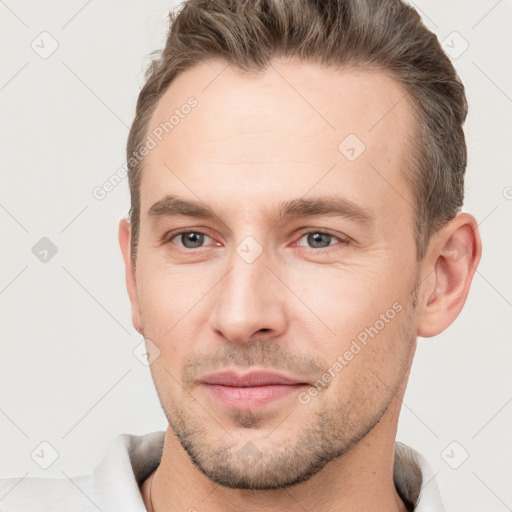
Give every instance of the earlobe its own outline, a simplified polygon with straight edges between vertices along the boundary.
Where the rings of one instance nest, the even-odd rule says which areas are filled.
[[[422,337],[429,337],[434,336],[445,330],[455,319],[459,314],[463,307],[467,297],[473,277],[481,257],[481,243],[477,223],[473,216],[465,214],[460,214],[445,225],[436,236],[429,250],[428,261],[432,262],[430,268],[425,269],[431,275],[425,282],[427,299],[421,308],[418,330],[418,335]]]
[[[127,291],[130,299],[132,312],[132,322],[135,329],[142,335],[142,326],[136,282],[135,266],[131,254],[131,226],[127,218],[123,218],[120,220],[119,227],[118,238],[125,265],[125,276]]]

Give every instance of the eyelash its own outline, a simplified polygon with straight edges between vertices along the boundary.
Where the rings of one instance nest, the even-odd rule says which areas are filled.
[[[300,236],[294,244],[307,252],[313,252],[317,254],[320,252],[325,252],[332,248],[334,248],[339,245],[343,246],[347,246],[349,243],[349,238],[336,235],[328,231],[324,231],[316,229],[312,229],[310,230],[301,232]],[[300,246],[296,245],[301,239],[310,234],[319,234],[326,235],[338,241],[338,242],[327,246],[322,248],[317,248],[306,246]]]
[[[310,229],[310,230],[301,232],[300,236],[294,244],[296,244],[305,236],[309,234],[320,234],[327,235],[339,241],[338,242],[323,248],[316,248],[304,246],[297,246],[308,252],[313,252],[315,253],[324,252],[334,246],[340,244],[345,246],[350,243],[349,237],[343,237],[333,234],[328,231],[324,231],[316,229]],[[183,234],[191,233],[204,235],[212,239],[214,238],[202,231],[187,228],[173,232],[163,237],[164,244],[171,243],[173,239]],[[191,251],[198,251],[206,247],[201,247],[193,249],[185,248],[187,247],[177,246],[188,252]]]

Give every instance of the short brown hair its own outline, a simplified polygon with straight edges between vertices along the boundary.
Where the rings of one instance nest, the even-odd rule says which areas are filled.
[[[188,0],[177,14],[170,13],[170,27],[165,47],[151,63],[146,73],[146,82],[139,95],[127,145],[128,172],[131,197],[130,219],[132,227],[131,249],[134,262],[136,258],[140,219],[140,185],[143,160],[130,158],[144,143],[148,123],[160,98],[178,74],[208,59],[219,58],[244,72],[263,72],[274,58],[293,58],[330,67],[350,66],[384,71],[405,88],[411,100],[416,116],[416,130],[411,136],[414,146],[410,159],[411,172],[407,173],[415,199],[417,256],[421,261],[432,234],[457,214],[463,203],[467,151],[462,127],[468,112],[464,88],[450,60],[444,52],[436,36],[425,27],[417,11],[400,0]]]

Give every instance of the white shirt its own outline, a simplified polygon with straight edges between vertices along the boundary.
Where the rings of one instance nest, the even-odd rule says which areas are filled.
[[[140,489],[142,483],[159,464],[162,454],[165,436],[165,431],[158,431],[139,436],[127,434],[120,434],[111,445],[104,459],[96,466],[91,474],[67,478],[36,478],[32,477],[0,479],[0,512],[99,512],[146,512]],[[400,495],[412,497],[412,502],[420,494],[414,512],[445,512],[432,470],[425,459],[416,451],[402,443],[397,442],[395,446],[395,485]]]

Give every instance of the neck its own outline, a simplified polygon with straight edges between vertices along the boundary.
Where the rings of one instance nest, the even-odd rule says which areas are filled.
[[[288,488],[262,491],[240,490],[222,487],[214,483],[198,470],[182,447],[171,428],[167,428],[161,463],[151,478],[145,481],[142,490],[147,510],[151,512],[199,511],[204,510],[211,512],[249,512],[256,511],[267,512],[313,510],[317,512],[326,512],[382,510],[388,512],[407,511],[396,491],[393,480],[394,445],[400,405],[398,397],[392,403],[379,423],[362,439],[343,455],[330,462],[309,480]],[[151,499],[153,510],[149,502],[149,485],[151,485]]]

